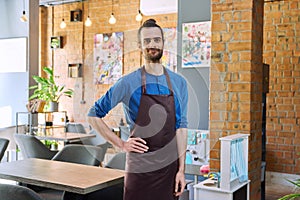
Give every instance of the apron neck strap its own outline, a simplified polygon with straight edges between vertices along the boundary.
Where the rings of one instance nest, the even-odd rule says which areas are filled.
[[[142,77],[142,93],[145,94],[146,92],[146,73],[145,66],[143,66],[141,71]],[[169,91],[172,96],[173,92],[172,86],[169,75],[166,69],[165,70],[165,66],[164,68],[163,66],[164,74],[166,77],[166,79],[168,86]]]

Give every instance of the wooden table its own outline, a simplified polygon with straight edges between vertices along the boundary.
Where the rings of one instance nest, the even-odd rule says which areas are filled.
[[[85,194],[114,185],[124,182],[124,176],[125,172],[121,170],[111,169],[92,166],[56,161],[31,158],[31,159],[20,160],[11,162],[3,163],[0,164],[0,178],[12,180],[19,182],[60,190],[81,194]]]
[[[67,142],[74,140],[80,140],[93,137],[97,137],[96,136],[95,134],[79,133],[65,132],[60,131],[62,132],[54,131],[56,132],[48,133],[38,133],[34,135],[36,137],[41,140],[58,140],[62,141]]]

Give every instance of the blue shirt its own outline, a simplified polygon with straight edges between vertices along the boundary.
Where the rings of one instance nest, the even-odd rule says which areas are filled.
[[[140,100],[142,93],[141,84],[141,67],[139,69],[119,79],[100,99],[96,101],[93,107],[89,110],[88,116],[98,117],[102,118],[113,108],[122,101],[125,114],[126,120],[132,129],[135,122],[137,116],[138,110],[140,104]],[[181,128],[187,128],[187,108],[188,96],[187,85],[185,79],[181,76],[167,69],[170,79],[174,93],[174,97],[176,114],[176,129]],[[164,95],[170,93],[168,87],[166,77],[164,74],[159,76],[152,75],[146,72],[146,88],[147,94],[155,94]]]

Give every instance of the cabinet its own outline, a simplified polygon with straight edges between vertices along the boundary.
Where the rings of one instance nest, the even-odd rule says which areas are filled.
[[[43,132],[44,133],[53,131],[53,129],[63,129],[64,132],[65,130],[66,122],[67,114],[66,116],[66,111],[59,111],[57,112],[43,112],[39,113],[23,112],[17,112],[16,115],[16,133],[22,133],[35,134],[39,132]]]

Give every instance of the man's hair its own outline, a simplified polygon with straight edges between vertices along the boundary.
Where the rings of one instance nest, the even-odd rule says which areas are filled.
[[[162,40],[164,43],[164,36],[162,28],[158,25],[154,19],[149,19],[145,21],[139,29],[138,32],[138,42],[141,43],[141,30],[144,28],[156,27],[160,29],[162,36]]]

